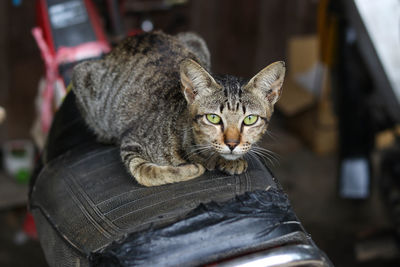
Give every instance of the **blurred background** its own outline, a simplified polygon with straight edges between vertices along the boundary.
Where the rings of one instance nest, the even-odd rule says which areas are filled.
[[[400,2],[396,0],[330,0],[91,0],[9,0],[0,2],[0,138],[2,165],[0,173],[0,266],[47,266],[26,208],[29,178],[38,154],[43,146],[51,118],[64,95],[71,67],[75,62],[103,54],[125,37],[143,31],[159,29],[172,34],[187,30],[199,33],[206,41],[211,52],[213,73],[226,73],[249,78],[273,61],[286,60],[288,70],[281,99],[278,103],[267,135],[263,140],[263,146],[273,152],[265,160],[289,196],[295,212],[316,243],[328,256],[336,266],[400,266],[399,232],[400,233]],[[74,35],[76,31],[84,31],[86,15],[79,12],[81,5],[88,7],[91,26],[95,28],[97,42],[93,49],[80,46],[88,34]],[[70,47],[69,52],[60,57],[62,47]],[[50,19],[54,27],[45,31]],[[40,31],[31,32],[36,25],[42,27]],[[51,3],[53,8],[43,8]]]

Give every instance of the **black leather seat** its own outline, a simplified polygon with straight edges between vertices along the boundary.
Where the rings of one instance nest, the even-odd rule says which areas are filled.
[[[30,199],[30,207],[34,216],[40,240],[49,265],[56,266],[196,266],[232,257],[279,246],[301,244],[317,249],[298,221],[290,206],[287,197],[282,191],[269,170],[259,161],[250,162],[248,171],[241,175],[228,176],[218,171],[206,172],[203,176],[187,182],[147,188],[140,185],[127,173],[120,159],[118,148],[114,146],[99,144],[84,123],[74,104],[74,95],[70,92],[56,116],[48,140],[48,145],[31,186]]]

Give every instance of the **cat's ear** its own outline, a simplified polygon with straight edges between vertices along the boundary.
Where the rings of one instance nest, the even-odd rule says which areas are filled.
[[[285,69],[285,64],[282,60],[271,64],[263,69],[251,79],[248,83],[245,88],[267,99],[270,104],[274,105],[278,101],[281,95],[283,82],[284,80],[286,68]]]
[[[215,85],[216,83],[213,77],[203,68],[199,64],[193,60],[189,59],[186,59],[181,62],[180,67],[180,78],[184,95],[188,103],[191,105],[197,96],[204,96],[212,93],[212,85]]]

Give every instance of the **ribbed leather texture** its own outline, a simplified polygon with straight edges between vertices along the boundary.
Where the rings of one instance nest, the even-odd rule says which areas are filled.
[[[31,203],[32,209],[38,208],[54,225],[60,233],[74,246],[83,251],[93,251],[103,247],[115,240],[122,238],[125,234],[163,225],[177,220],[196,207],[201,203],[207,203],[211,201],[222,202],[249,191],[263,190],[274,184],[271,174],[260,162],[253,162],[247,172],[241,175],[229,176],[217,171],[209,172],[198,178],[187,182],[149,188],[139,185],[126,171],[119,157],[118,147],[88,144],[70,151],[47,164],[40,173],[32,190]]]

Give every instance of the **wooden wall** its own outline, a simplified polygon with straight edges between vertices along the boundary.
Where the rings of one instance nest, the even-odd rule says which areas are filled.
[[[0,96],[0,105],[6,108],[7,114],[6,121],[0,126],[0,130],[2,141],[5,139],[30,138],[30,129],[34,116],[34,99],[36,92],[39,78],[44,70],[37,47],[30,32],[35,23],[34,4],[35,1],[23,1],[23,4],[19,7],[12,6],[12,1],[0,1]]]
[[[161,12],[156,27],[162,28],[169,24],[167,31],[182,30],[192,30],[198,32],[206,39],[212,54],[213,71],[217,73],[228,73],[249,78],[262,68],[272,62],[286,58],[286,42],[292,35],[314,33],[316,29],[316,14],[317,0],[190,0],[186,6],[175,8],[171,11]],[[21,7],[13,7],[10,1],[0,1],[0,104],[7,108],[7,121],[0,126],[0,142],[6,139],[25,138],[30,138],[30,129],[34,116],[34,100],[39,79],[44,70],[38,50],[30,32],[35,23],[34,0],[24,0]],[[171,21],[170,17],[177,14],[181,17],[176,21]],[[171,22],[176,23],[173,30]]]
[[[215,72],[229,73],[246,77],[252,76],[259,70],[276,60],[284,60],[286,56],[286,42],[292,35],[316,33],[316,12],[318,1],[310,0],[197,0],[191,2],[190,13],[190,28],[200,33],[206,39],[212,53],[213,68]]]

